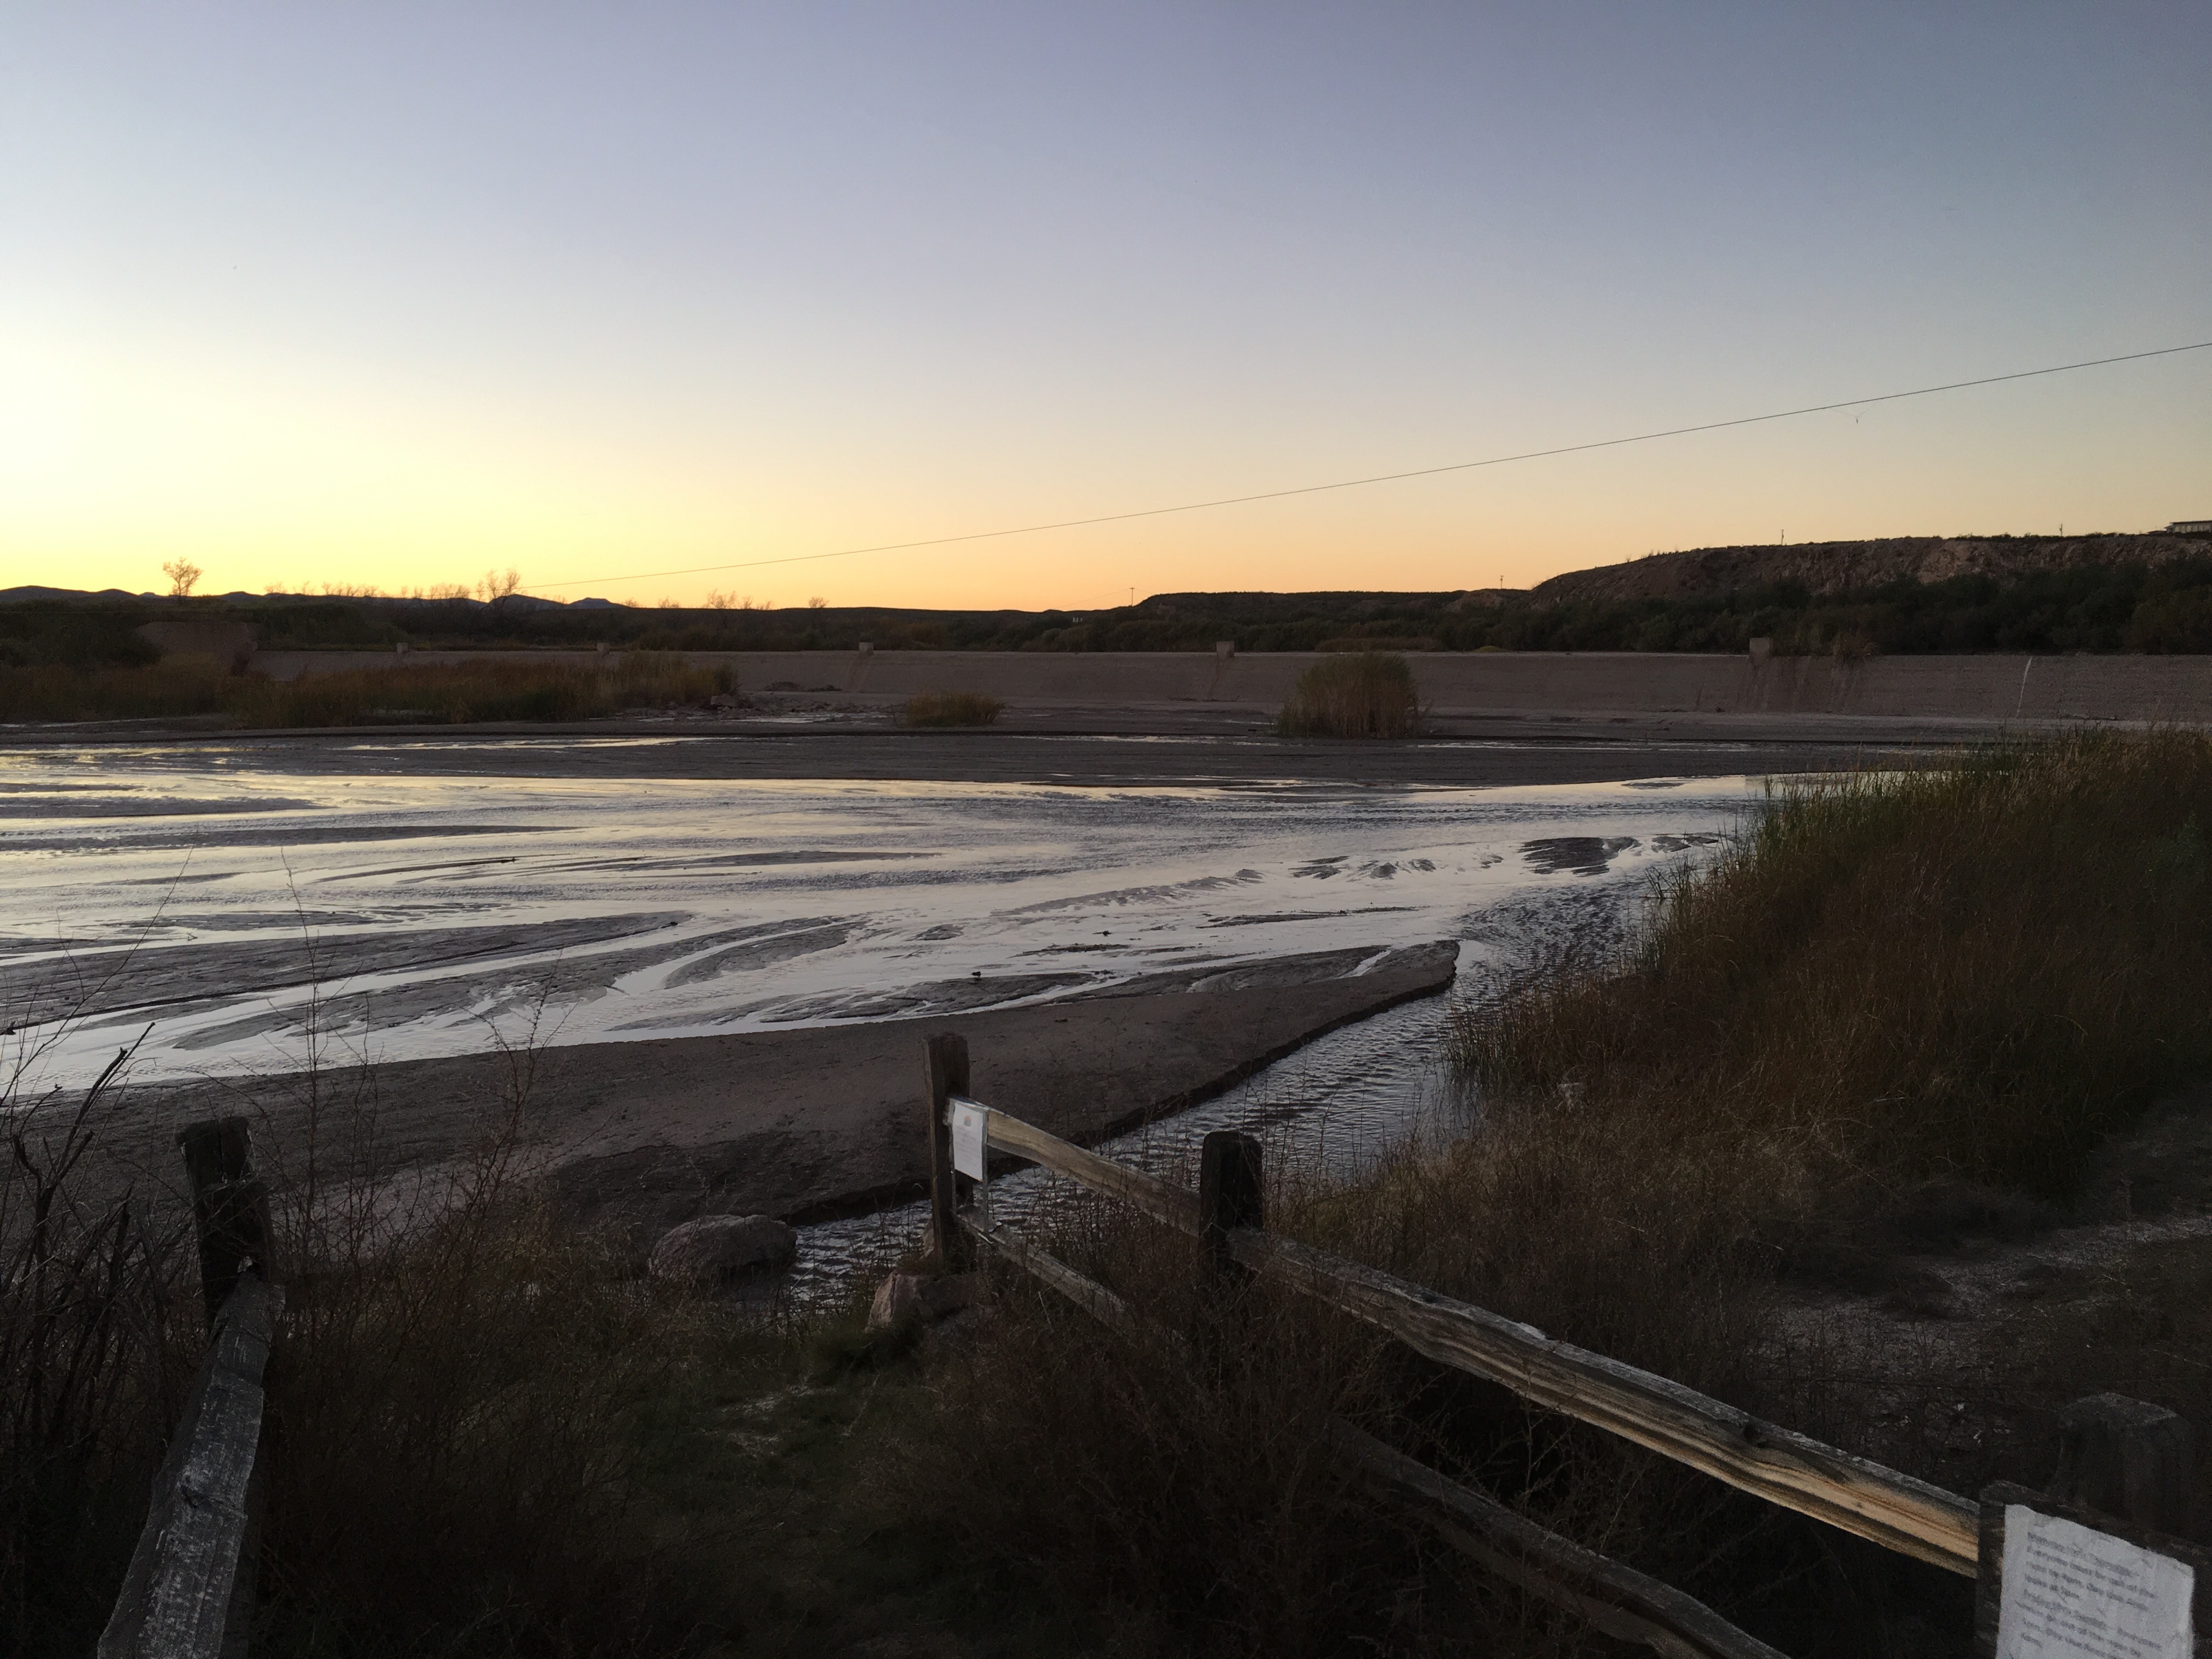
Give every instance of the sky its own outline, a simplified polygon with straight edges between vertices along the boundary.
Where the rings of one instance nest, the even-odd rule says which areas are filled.
[[[2146,529],[2212,514],[2212,350],[1403,482],[1032,534],[845,553],[1508,455],[2212,339],[2212,7],[2171,4],[890,5],[13,3],[0,9],[0,584],[162,589],[165,561],[198,563],[203,592],[429,587],[510,568],[545,597],[1086,609],[1173,590],[1487,587],[1681,546],[1903,535]]]

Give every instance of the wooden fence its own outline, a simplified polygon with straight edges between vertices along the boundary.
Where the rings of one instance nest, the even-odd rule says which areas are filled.
[[[1219,1131],[1205,1137],[1196,1194],[1064,1140],[1002,1111],[983,1107],[987,1148],[1027,1160],[1204,1242],[1210,1272],[1230,1263],[1363,1320],[1435,1362],[1509,1389],[1531,1405],[1597,1426],[1739,1489],[1978,1583],[1977,1653],[1996,1655],[2005,1516],[2026,1510],[2074,1521],[2195,1567],[2204,1594],[2212,1596],[2212,1557],[2174,1534],[2186,1527],[2193,1482],[2193,1430],[2172,1412],[2106,1395],[2075,1404],[2064,1417],[2068,1450],[2049,1494],[2001,1484],[1975,1501],[1768,1422],[1663,1377],[1548,1336],[1534,1328],[1266,1231],[1261,1148],[1249,1136]],[[1776,1659],[1775,1651],[1685,1594],[1544,1529],[1489,1496],[1453,1481],[1340,1420],[1333,1427],[1334,1447],[1371,1484],[1489,1570],[1587,1619],[1597,1629],[1679,1659]],[[980,1248],[1012,1263],[1111,1325],[1127,1328],[1137,1316],[1113,1293],[1014,1233],[960,1208],[949,1113],[954,1101],[973,1108],[965,1039],[947,1034],[927,1043],[933,1243],[942,1262],[964,1262]],[[2197,1638],[2196,1653],[2212,1656],[2212,1642]]]
[[[246,1120],[232,1118],[191,1126],[178,1135],[191,1188],[203,1293],[210,1330],[208,1350],[155,1480],[148,1515],[112,1613],[96,1648],[97,1659],[237,1659],[246,1652],[255,1597],[260,1504],[264,1378],[281,1294],[268,1278],[265,1195],[251,1173]]]

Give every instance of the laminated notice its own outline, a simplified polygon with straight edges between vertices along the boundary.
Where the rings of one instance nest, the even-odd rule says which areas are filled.
[[[955,1098],[951,1103],[951,1115],[953,1168],[957,1172],[979,1181],[986,1177],[986,1146],[988,1109],[976,1103]]]
[[[2192,1650],[2193,1567],[2119,1538],[2020,1504],[2006,1506],[2001,1603],[1996,1659],[2190,1659]]]

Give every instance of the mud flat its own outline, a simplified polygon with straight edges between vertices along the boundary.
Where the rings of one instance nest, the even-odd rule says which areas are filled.
[[[373,1112],[376,1176],[455,1170],[502,1115],[520,1067],[527,1072],[527,1137],[569,1219],[617,1230],[640,1246],[675,1224],[706,1213],[767,1213],[797,1221],[848,1213],[921,1190],[927,1176],[921,1114],[923,1037],[951,1028],[968,1036],[977,1092],[1069,1139],[1090,1141],[1204,1101],[1327,1031],[1451,985],[1458,947],[1442,942],[1391,950],[1314,953],[1231,969],[1155,976],[1095,994],[1006,1009],[796,1030],[567,1046],[523,1057],[504,1053],[388,1063],[367,1074],[334,1071],[135,1088],[119,1097],[110,1139],[157,1178],[167,1170],[173,1128],[199,1117],[245,1112],[277,1179],[301,1164],[311,1127],[310,1098],[324,1101],[323,1146],[343,1146]]]
[[[1788,717],[1672,717],[1646,721],[1488,720],[1429,738],[1381,742],[1278,738],[1266,730],[1273,717],[1243,711],[1231,726],[1218,711],[1079,711],[1090,731],[1051,730],[1060,717],[1012,709],[997,730],[901,731],[885,710],[842,703],[742,722],[688,717],[609,720],[571,726],[483,726],[178,735],[141,723],[10,730],[0,744],[0,759],[28,764],[63,753],[87,766],[124,756],[153,756],[178,773],[233,764],[296,785],[331,775],[553,780],[883,781],[1037,785],[1064,787],[1272,787],[1296,781],[1360,787],[1528,787],[1662,778],[1705,778],[1915,764],[1995,734],[1995,729]]]

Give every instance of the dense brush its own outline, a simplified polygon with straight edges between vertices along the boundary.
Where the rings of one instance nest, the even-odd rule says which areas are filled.
[[[1419,726],[1419,698],[1411,669],[1404,657],[1389,652],[1364,651],[1329,656],[1303,672],[1277,719],[1280,735],[1350,738],[1393,738],[1416,735]]]

